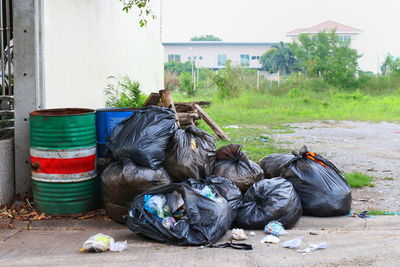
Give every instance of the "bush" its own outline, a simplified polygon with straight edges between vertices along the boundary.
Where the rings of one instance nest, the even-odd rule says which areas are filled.
[[[242,77],[242,68],[238,66],[232,66],[230,61],[227,61],[225,69],[220,69],[213,79],[217,87],[218,95],[221,98],[229,98],[238,97],[241,93],[240,91],[242,83],[241,79]]]
[[[193,79],[191,73],[187,72],[184,72],[179,75],[180,89],[183,93],[184,92],[190,96],[194,96]]]
[[[108,79],[115,80],[117,81],[116,84],[108,83],[106,89],[104,90],[106,97],[106,107],[111,108],[134,108],[143,106],[143,105],[146,100],[146,95],[144,95],[140,89],[140,85],[138,81],[133,81],[127,76],[122,77],[124,78],[119,79],[113,76],[109,76]]]

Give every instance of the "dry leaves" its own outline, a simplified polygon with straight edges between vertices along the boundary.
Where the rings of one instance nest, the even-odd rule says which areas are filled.
[[[14,221],[36,221],[54,219],[77,219],[79,220],[92,219],[109,220],[105,213],[102,209],[91,211],[87,213],[74,215],[49,215],[42,213],[37,212],[34,207],[32,199],[24,198],[20,196],[16,196],[10,205],[0,206],[0,219],[11,219],[11,220],[8,226],[10,228],[14,228]]]

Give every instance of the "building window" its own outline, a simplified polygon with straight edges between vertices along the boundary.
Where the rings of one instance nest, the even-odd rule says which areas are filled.
[[[220,66],[225,66],[227,61],[227,55],[225,54],[221,54],[219,55],[218,56],[218,60],[217,65]]]
[[[246,54],[241,54],[240,57],[240,64],[244,66],[249,66],[250,60],[250,55]]]
[[[200,56],[199,59],[202,60],[203,58],[204,57]]]
[[[257,60],[261,57],[259,56],[252,56],[251,59],[253,60]]]
[[[351,40],[351,36],[339,35],[339,41],[344,42],[350,42]]]
[[[181,56],[178,54],[169,54],[168,57],[168,62],[181,62]]]
[[[188,56],[188,61],[191,60],[191,56]]]

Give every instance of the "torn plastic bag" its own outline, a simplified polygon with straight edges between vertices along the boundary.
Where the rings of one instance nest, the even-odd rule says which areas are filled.
[[[107,215],[114,220],[121,222],[124,222],[122,216],[127,214],[130,207],[130,204],[133,198],[140,194],[152,189],[170,184],[172,182],[170,177],[165,170],[161,167],[154,170],[137,165],[127,158],[123,163],[114,162],[109,165],[102,174],[101,178],[103,199]]]
[[[264,177],[266,178],[270,178],[279,177],[283,166],[284,166],[295,157],[294,155],[290,154],[271,154],[267,156],[260,160],[259,165],[262,169],[264,173]]]
[[[231,226],[233,219],[232,210],[228,202],[219,195],[217,200],[211,199],[202,195],[185,183],[175,183],[164,187],[152,190],[138,196],[133,200],[132,207],[128,214],[127,225],[129,229],[138,234],[145,236],[163,243],[178,245],[196,245],[215,244],[226,232]],[[165,227],[157,216],[145,208],[145,195],[150,195],[167,194],[175,191],[177,191],[182,194],[184,201],[185,215],[180,219],[170,228]]]
[[[279,171],[280,175],[292,183],[301,200],[303,209],[306,215],[325,217],[330,216],[339,216],[348,214],[351,209],[351,189],[344,177],[335,165],[327,159],[320,155],[308,151],[306,146],[303,146],[299,153],[293,152],[293,158],[282,166]],[[264,161],[269,161],[266,157]],[[288,157],[282,157],[286,159]]]
[[[195,178],[197,179],[204,178],[212,174],[215,162],[215,158],[216,148],[214,142],[213,137],[200,129],[192,126],[191,126],[186,129],[178,129],[170,141],[166,150],[166,158],[163,165],[166,170],[173,178],[175,182],[179,182],[184,181],[188,178]]]
[[[302,215],[302,209],[300,200],[291,183],[281,177],[258,181],[250,187],[243,197],[242,204],[238,211],[234,224],[237,227],[248,229],[264,229],[265,225],[272,221],[278,221],[287,229],[294,226]]]
[[[230,180],[243,192],[244,192],[255,182],[260,180],[264,178],[263,170],[255,163],[248,158],[241,150],[242,146],[237,144],[232,144],[223,147],[218,150],[216,155],[217,161],[215,167],[214,174],[218,176],[224,177]]]
[[[165,160],[165,152],[170,138],[177,129],[175,113],[171,109],[154,106],[150,106],[138,111],[130,117],[120,123],[114,130],[110,138],[110,142],[107,144],[107,148],[111,151],[114,157],[118,159],[132,159],[136,164],[153,169],[155,169]]]
[[[242,195],[240,190],[234,183],[227,179],[222,177],[216,176],[211,176],[201,180],[201,181],[191,178],[187,180],[188,184],[193,188],[201,190],[206,186],[210,187],[214,191],[218,193],[226,199],[232,208],[235,214],[238,208],[240,207],[242,199]]]

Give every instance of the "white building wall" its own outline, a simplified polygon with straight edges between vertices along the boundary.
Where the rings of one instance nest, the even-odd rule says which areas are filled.
[[[164,53],[164,62],[168,62],[168,54],[177,54],[181,56],[181,62],[191,61],[189,57],[194,58],[192,57],[196,56],[196,67],[212,68],[214,69],[218,68],[222,68],[222,66],[218,66],[218,54],[226,54],[228,60],[231,60],[233,64],[240,64],[240,54],[246,54],[250,55],[250,68],[260,68],[261,66],[258,59],[252,60],[251,57],[254,56],[260,56],[266,52],[270,47],[268,46],[174,46],[164,45],[165,48]],[[199,59],[201,55],[202,59]]]
[[[125,13],[119,0],[44,0],[43,18],[44,68],[44,108],[67,107],[82,107],[97,108],[104,107],[105,99],[103,91],[108,82],[107,76],[123,76],[128,75],[131,79],[139,81],[145,92],[157,91],[163,88],[163,49],[160,38],[160,21],[150,19],[147,28],[139,28],[137,15],[135,12]],[[159,1],[155,1],[153,6],[158,18],[160,13]]]

